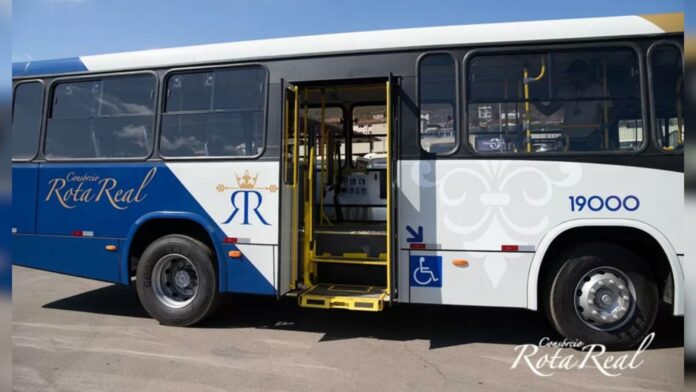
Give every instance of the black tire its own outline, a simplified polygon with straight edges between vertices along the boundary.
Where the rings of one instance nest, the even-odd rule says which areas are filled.
[[[544,309],[548,318],[558,333],[567,338],[580,340],[586,344],[602,344],[612,350],[630,349],[640,343],[652,328],[658,311],[659,303],[658,289],[653,275],[642,259],[629,249],[612,243],[592,242],[579,245],[566,252],[557,259],[546,281]],[[622,275],[630,281],[627,287],[634,286],[631,305],[625,307],[630,310],[616,322],[611,323],[594,316],[587,317],[582,306],[576,308],[576,299],[581,299],[583,290],[578,290],[580,281],[587,282],[585,274],[598,274],[602,276],[607,272]],[[598,322],[607,324],[591,327],[590,325]]]
[[[167,235],[156,240],[149,245],[143,253],[139,261],[136,274],[136,285],[139,298],[144,308],[151,316],[162,324],[176,326],[191,326],[203,320],[213,313],[219,301],[218,283],[213,252],[203,243],[190,237],[182,235]],[[157,293],[157,283],[153,281],[158,277],[153,276],[158,262],[168,259],[186,259],[192,264],[195,278],[190,279],[190,287],[196,287],[196,292],[188,300],[170,306],[162,299],[164,295]],[[169,299],[177,300],[176,293]],[[165,287],[161,282],[158,287]]]

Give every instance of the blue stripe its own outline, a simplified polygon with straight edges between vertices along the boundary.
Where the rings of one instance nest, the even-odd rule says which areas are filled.
[[[79,57],[78,57],[60,59],[22,62],[13,63],[13,77],[23,77],[43,75],[82,72],[89,71]]]
[[[13,215],[13,224],[17,231],[13,238],[12,258],[15,264],[61,273],[123,284],[129,284],[129,264],[128,251],[137,226],[151,219],[178,218],[196,222],[208,231],[218,256],[219,286],[221,291],[275,295],[274,285],[246,258],[231,260],[227,257],[228,250],[238,250],[233,244],[222,245],[226,235],[215,222],[224,218],[213,219],[168,167],[163,163],[138,163],[54,163],[41,167],[13,168],[13,190],[18,210]],[[71,234],[77,230],[93,231],[94,237],[78,237]],[[117,245],[118,252],[106,252],[105,245]],[[2,287],[2,256],[0,252],[0,296]],[[29,210],[34,214],[35,225],[27,221],[32,220]],[[252,260],[258,263],[268,260]]]

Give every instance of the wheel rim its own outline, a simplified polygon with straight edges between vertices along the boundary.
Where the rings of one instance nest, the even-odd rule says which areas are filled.
[[[155,296],[160,302],[169,307],[174,308],[181,308],[191,303],[196,296],[198,291],[198,274],[194,265],[191,260],[184,256],[179,254],[170,254],[161,258],[157,261],[153,270],[152,282]]]
[[[593,329],[603,331],[611,331],[622,327],[630,318],[635,310],[635,301],[636,295],[634,286],[630,278],[618,269],[611,267],[600,267],[587,272],[578,282],[575,293],[575,306],[576,312],[581,321]]]

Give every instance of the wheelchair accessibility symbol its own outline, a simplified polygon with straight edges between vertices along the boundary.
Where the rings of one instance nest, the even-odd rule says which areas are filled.
[[[410,286],[431,287],[442,287],[442,278],[441,274],[442,268],[442,256],[410,256],[410,268],[411,272],[410,277]]]

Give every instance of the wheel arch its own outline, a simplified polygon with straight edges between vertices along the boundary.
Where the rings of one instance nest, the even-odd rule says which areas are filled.
[[[627,230],[636,230],[651,238],[660,248],[668,265],[672,278],[672,296],[673,314],[678,315],[684,315],[683,291],[684,281],[683,272],[676,251],[668,239],[658,230],[652,226],[640,221],[621,219],[584,219],[565,222],[555,227],[544,236],[537,247],[530,268],[528,283],[527,308],[536,311],[539,307],[539,292],[544,288],[540,287],[543,283],[540,278],[544,272],[544,268],[550,266],[552,262],[554,245],[558,245],[558,241],[574,231],[583,230],[591,230],[595,228],[605,229],[612,228]]]
[[[196,234],[192,236],[210,246],[215,255],[216,267],[218,274],[218,290],[222,292],[227,286],[225,265],[222,261],[223,250],[220,244],[222,239],[214,226],[200,215],[188,212],[178,212],[163,211],[159,212],[151,212],[140,217],[132,226],[125,241],[120,259],[121,276],[124,284],[129,284],[134,272],[133,258],[139,253],[153,240],[168,234],[188,234],[187,228]],[[149,233],[147,229],[159,224],[167,224],[168,228]]]

